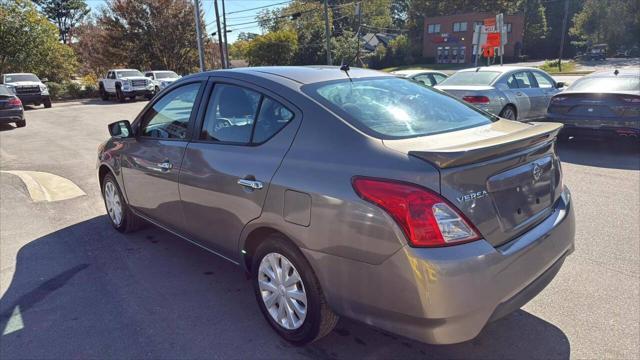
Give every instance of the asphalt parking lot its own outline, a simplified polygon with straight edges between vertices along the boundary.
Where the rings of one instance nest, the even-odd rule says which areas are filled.
[[[237,267],[153,226],[128,236],[115,232],[108,223],[97,182],[95,166],[97,145],[108,136],[106,124],[121,119],[132,119],[146,102],[120,103],[89,101],[26,111],[27,127],[0,126],[0,217],[0,359],[35,358],[230,358],[397,359],[420,358],[588,358],[639,359],[640,351],[640,146],[634,141],[577,139],[559,144],[565,182],[572,190],[577,220],[576,252],[566,261],[558,276],[540,295],[517,312],[486,327],[478,338],[465,343],[447,346],[431,346],[394,336],[343,318],[333,333],[308,347],[293,347],[279,338],[260,315],[249,282]],[[55,202],[33,202],[21,178],[5,171],[41,171],[61,176],[75,183],[86,195]]]

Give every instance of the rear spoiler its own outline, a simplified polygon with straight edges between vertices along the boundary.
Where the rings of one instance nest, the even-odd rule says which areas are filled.
[[[426,151],[409,151],[408,154],[422,159],[432,163],[441,168],[448,168],[477,162],[493,158],[507,153],[553,141],[556,137],[563,125],[558,123],[542,123],[530,122],[530,126],[516,131],[493,137]]]

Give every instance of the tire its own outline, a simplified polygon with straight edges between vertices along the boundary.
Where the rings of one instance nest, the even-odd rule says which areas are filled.
[[[104,101],[108,101],[109,99],[109,95],[105,90],[103,85],[101,83],[99,88],[100,98]]]
[[[15,123],[16,127],[21,128],[21,127],[25,127],[26,125],[26,121],[24,120],[20,120],[22,121],[16,121]]]
[[[117,87],[116,90],[116,98],[120,103],[125,102],[126,98],[123,93],[120,87]]]
[[[154,93],[155,94],[159,93],[160,92],[160,88],[157,86],[155,86]]]
[[[133,213],[124,199],[117,183],[117,182],[111,173],[107,173],[103,179],[102,184],[102,195],[110,222],[116,230],[123,233],[127,233],[135,231],[139,229],[144,225],[144,221]],[[116,214],[114,206],[120,205],[120,215],[119,218]],[[118,199],[110,197],[110,194],[116,195]],[[117,199],[117,205],[115,202]]]
[[[517,111],[515,107],[511,105],[506,105],[502,110],[499,115],[500,117],[511,120],[517,120]]]
[[[52,106],[51,99],[48,97],[44,99],[43,103],[45,108],[51,108]]]
[[[266,238],[257,248],[253,257],[252,272],[252,280],[256,299],[265,319],[279,335],[289,342],[295,345],[304,345],[320,339],[330,333],[338,322],[339,317],[328,307],[319,283],[310,265],[301,252],[280,234],[273,234]],[[279,266],[290,275],[289,279],[299,279],[295,283],[287,285],[288,289],[275,284],[281,283],[277,276],[273,279],[267,275],[275,266]],[[282,322],[276,320],[279,316],[282,307]],[[304,309],[304,316],[300,316],[298,309]],[[269,302],[269,298],[273,299],[268,309],[265,302]],[[306,304],[300,300],[295,299],[306,298]],[[288,316],[287,308],[296,310],[290,310],[291,316]],[[281,300],[288,305],[281,307]],[[296,298],[288,296],[295,293]],[[270,289],[277,290],[270,293]],[[291,266],[287,266],[287,261]]]

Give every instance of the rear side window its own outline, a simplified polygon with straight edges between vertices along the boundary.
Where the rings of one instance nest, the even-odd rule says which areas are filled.
[[[433,78],[434,77],[436,84],[439,84],[447,78],[446,76],[439,74],[432,74]]]
[[[459,130],[491,123],[493,118],[454,98],[432,89],[413,82],[393,77],[380,77],[382,78],[345,80],[314,84],[303,87],[305,93],[324,104],[343,118],[376,137],[384,139],[415,137]]]
[[[528,72],[518,72],[511,76],[507,82],[509,88],[518,88],[522,89],[535,87],[532,82]]]
[[[165,95],[152,106],[144,115],[141,126],[142,132],[142,136],[161,139],[185,139],[191,114],[201,83],[193,83],[176,88]]]
[[[294,114],[282,104],[255,91],[234,85],[224,84],[217,84],[214,89],[209,101],[201,133],[199,139],[218,142],[240,144],[257,144],[266,141],[286,125],[293,118]]]

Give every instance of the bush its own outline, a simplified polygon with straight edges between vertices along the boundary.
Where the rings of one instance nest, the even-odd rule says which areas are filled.
[[[95,84],[87,84],[83,86],[75,82],[63,82],[65,83],[48,82],[47,84],[51,98],[55,100],[66,100],[88,98],[96,97],[99,95]]]
[[[98,97],[98,91],[96,86],[94,82],[93,84],[89,84],[85,85],[85,87],[83,91],[82,97],[87,98]]]
[[[63,90],[63,86],[59,83],[55,82],[47,82],[46,84],[49,90],[50,97],[53,99],[59,99]]]
[[[66,91],[67,95],[71,98],[82,98],[83,93],[81,85],[74,82],[69,82],[67,83],[66,84]]]

